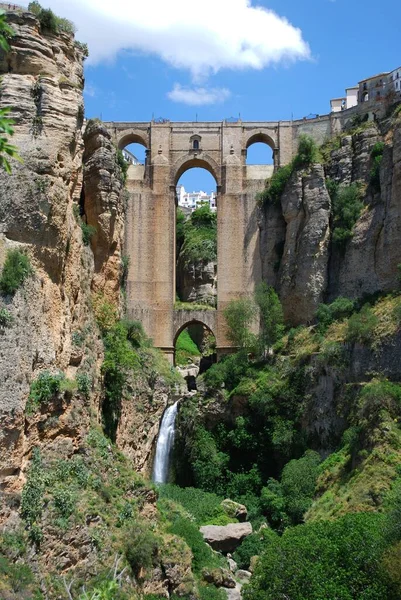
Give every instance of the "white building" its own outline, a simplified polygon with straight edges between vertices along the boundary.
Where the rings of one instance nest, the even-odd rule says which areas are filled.
[[[122,152],[124,157],[127,162],[133,165],[140,165],[141,163],[138,158],[126,149],[123,149]]]
[[[209,194],[203,191],[191,192],[186,192],[186,191],[183,185],[177,186],[177,190],[178,206],[188,209],[192,211],[194,210],[202,204],[208,203],[212,212],[215,212],[217,209],[216,199],[216,195],[213,191]]]
[[[392,83],[394,91],[400,93],[401,91],[401,66],[390,73],[390,82]]]
[[[331,105],[331,112],[339,112],[343,110],[348,109],[358,104],[358,94],[359,86],[354,86],[345,89],[346,96],[339,98],[332,99],[330,103]]]

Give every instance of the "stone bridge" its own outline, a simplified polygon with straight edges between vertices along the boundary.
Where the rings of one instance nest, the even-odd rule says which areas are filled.
[[[142,144],[146,149],[145,165],[133,165],[129,167],[127,182],[128,197],[126,228],[126,253],[130,259],[127,287],[127,310],[130,318],[142,321],[146,332],[173,362],[175,338],[185,325],[195,320],[208,326],[215,336],[219,354],[233,350],[226,337],[223,310],[232,299],[251,295],[261,278],[261,262],[259,252],[258,209],[255,195],[264,188],[265,180],[272,176],[273,168],[289,163],[296,149],[298,134],[305,131],[321,141],[331,133],[333,126],[331,117],[327,116],[314,121],[250,122],[110,122],[105,124],[115,144],[121,149],[132,143]],[[177,311],[174,307],[176,290],[175,279],[175,254],[176,186],[182,174],[193,167],[203,167],[215,178],[217,191],[218,298],[216,311]],[[246,165],[247,148],[255,142],[263,142],[273,150],[274,165]]]

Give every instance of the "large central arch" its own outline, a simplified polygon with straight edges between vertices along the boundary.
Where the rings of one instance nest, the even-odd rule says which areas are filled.
[[[221,175],[219,166],[216,161],[206,154],[202,154],[202,158],[192,155],[188,155],[180,158],[174,166],[172,167],[171,178],[174,183],[174,186],[176,186],[181,176],[190,169],[195,168],[202,168],[207,170],[215,179],[218,188],[221,184]]]

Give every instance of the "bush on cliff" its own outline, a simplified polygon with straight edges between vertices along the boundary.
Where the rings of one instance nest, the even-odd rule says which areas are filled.
[[[333,221],[332,230],[332,235],[333,243],[342,249],[347,241],[353,237],[353,230],[356,223],[359,218],[363,208],[363,204],[361,200],[362,195],[360,185],[354,183],[348,186],[338,186],[331,190],[332,198]]]
[[[359,312],[354,314],[349,318],[347,331],[346,334],[346,341],[354,343],[369,344],[372,340],[373,332],[378,323],[378,319],[369,304],[365,304]]]
[[[250,584],[244,591],[244,600],[275,600],[288,597],[292,600],[319,600],[323,598],[338,598],[350,600],[395,600],[400,598],[382,564],[382,557],[386,547],[384,533],[385,521],[381,515],[364,513],[342,517],[335,521],[310,523],[288,529],[282,537],[276,536],[270,540],[257,564],[255,572]]]
[[[340,296],[330,304],[320,304],[315,315],[318,321],[318,328],[320,333],[324,334],[328,327],[335,321],[349,317],[355,309],[355,301]]]
[[[0,289],[3,294],[8,295],[14,294],[23,284],[26,278],[33,274],[33,270],[30,263],[29,257],[18,249],[12,249],[7,252],[6,259],[0,277]]]
[[[264,190],[258,194],[257,199],[260,205],[272,205],[277,206],[279,205],[286,186],[293,172],[299,169],[307,168],[316,162],[320,162],[321,158],[318,147],[313,139],[309,136],[305,135],[301,135],[299,139],[298,149],[297,153],[291,162],[287,165],[280,167],[275,171],[270,179],[266,181],[266,186]]]

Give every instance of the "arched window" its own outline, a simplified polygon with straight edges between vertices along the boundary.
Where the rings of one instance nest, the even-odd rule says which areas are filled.
[[[200,150],[201,146],[201,137],[198,135],[192,135],[190,139],[190,148],[193,150]]]
[[[365,92],[362,97],[362,102],[367,102],[369,99],[369,93],[367,92]]]

